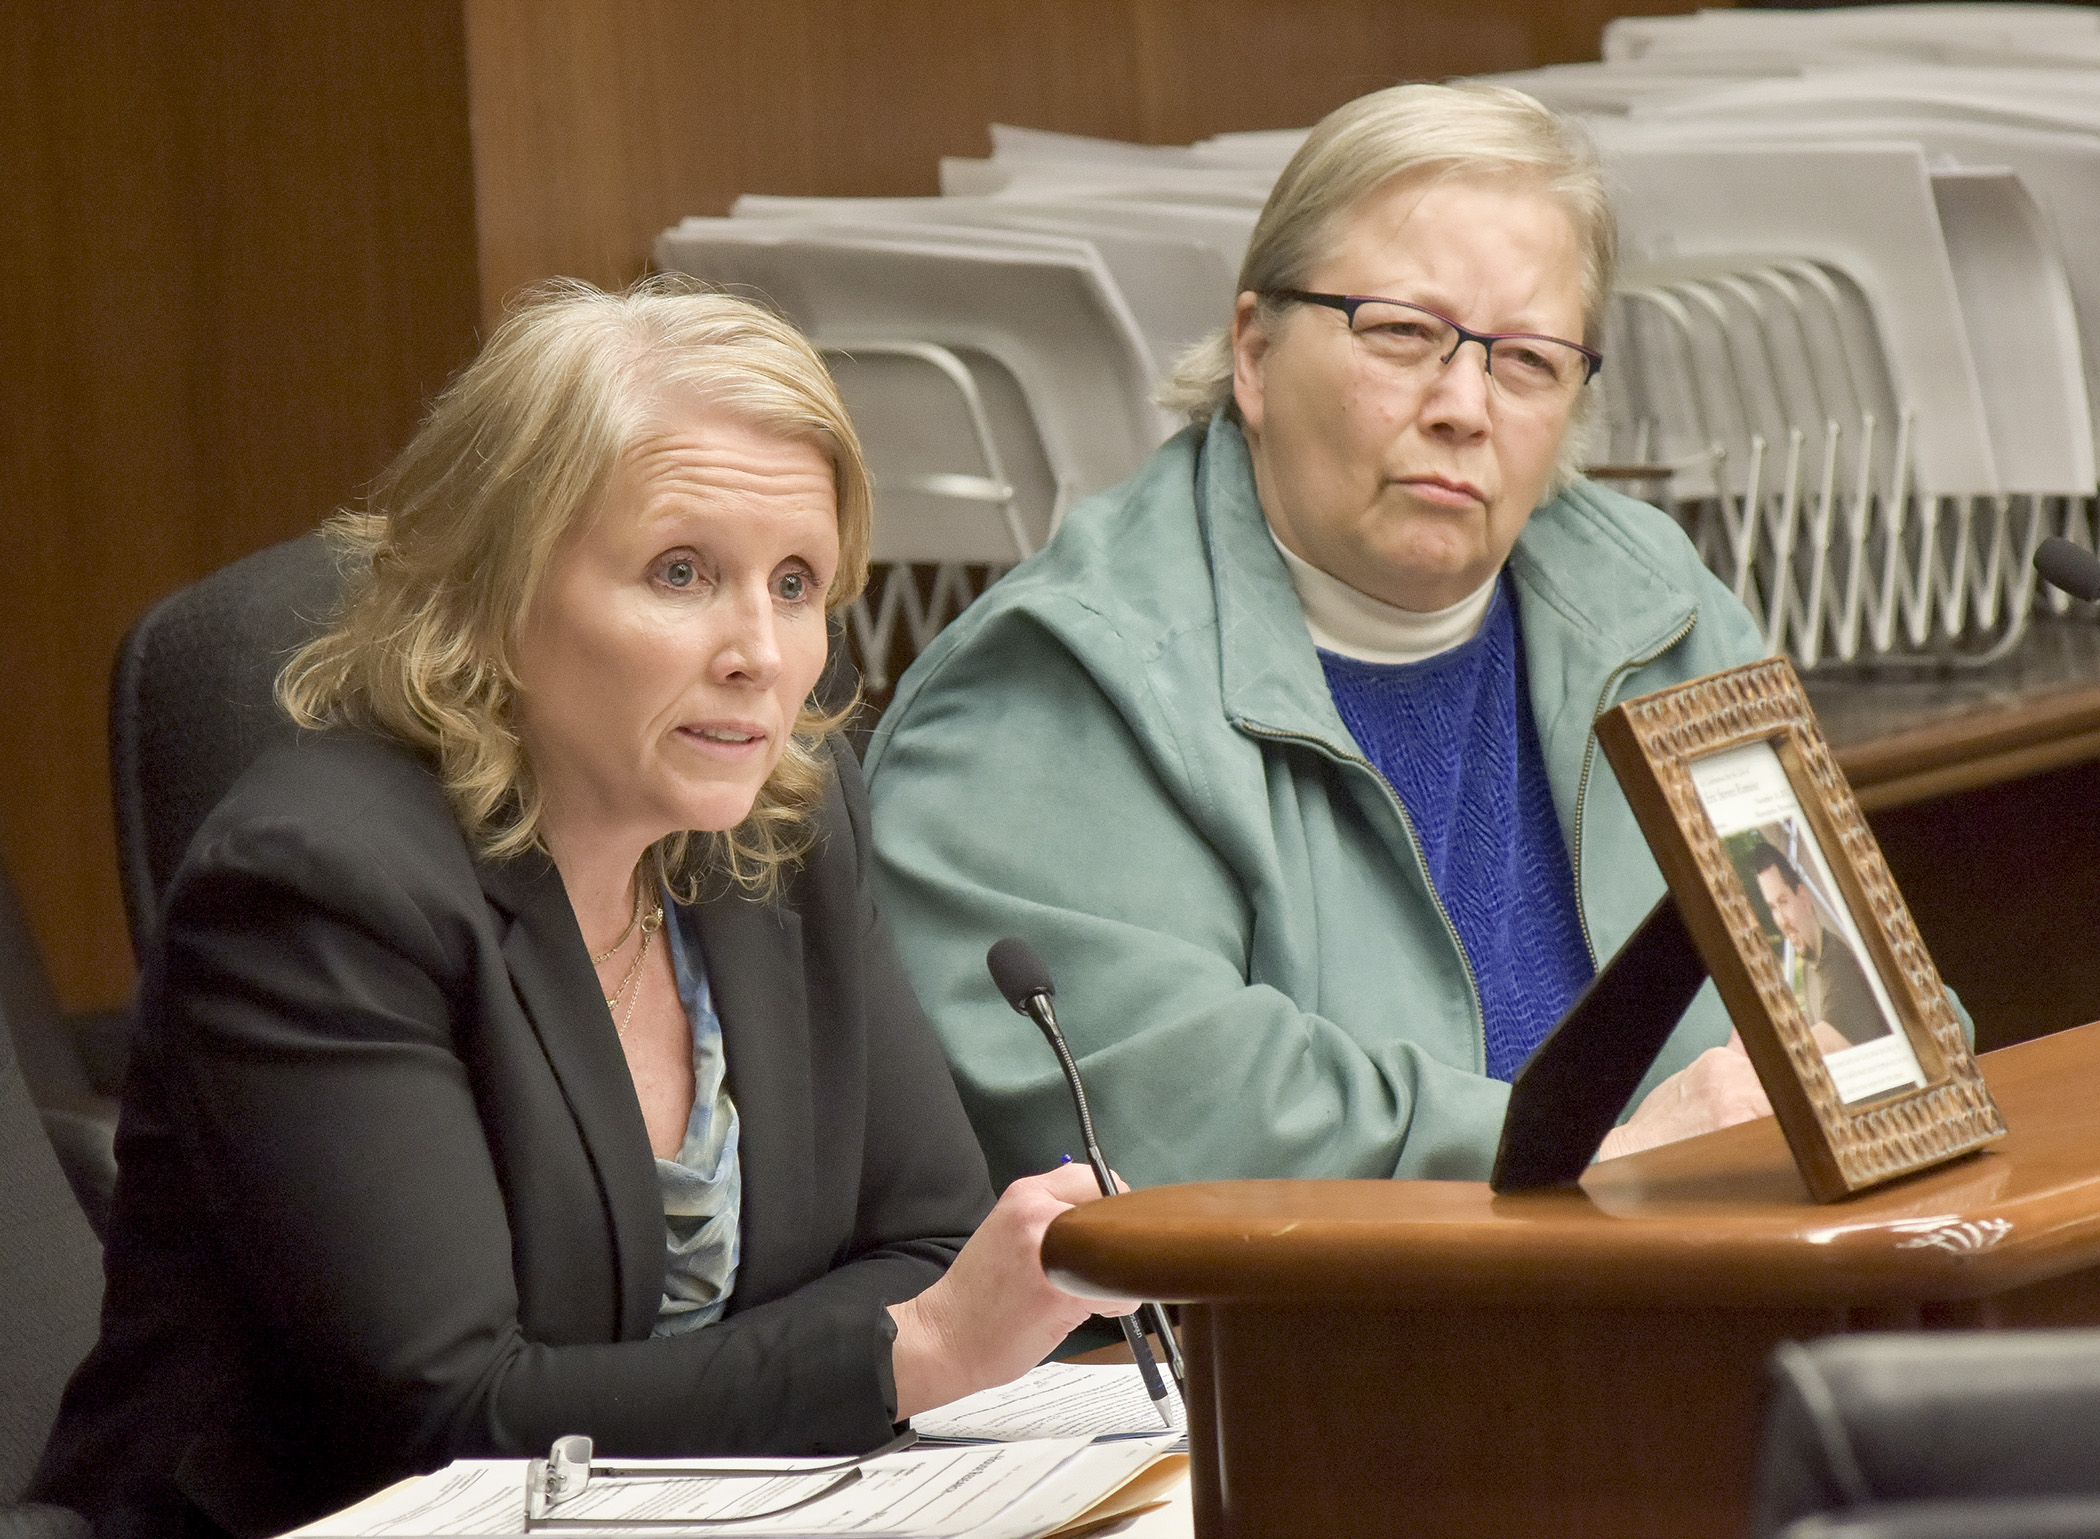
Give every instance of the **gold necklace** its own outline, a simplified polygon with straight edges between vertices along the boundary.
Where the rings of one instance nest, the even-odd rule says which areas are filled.
[[[643,915],[642,890],[638,869],[633,882],[634,890],[634,902],[632,914],[628,925],[611,945],[602,952],[591,956],[593,967],[602,965],[618,952],[632,936]]]
[[[638,982],[654,936],[661,927],[664,915],[659,903],[645,915],[639,916],[638,923],[642,932],[642,940],[635,959],[612,995],[606,997],[608,1012],[618,1013],[618,1000],[624,995],[628,996],[625,1010],[615,1022],[617,1035],[624,1039],[641,991]],[[628,994],[630,986],[634,986],[632,994]]]

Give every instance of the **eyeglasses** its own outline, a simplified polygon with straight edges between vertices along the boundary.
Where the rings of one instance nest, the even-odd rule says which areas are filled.
[[[1571,396],[1600,371],[1602,354],[1579,343],[1540,334],[1476,332],[1424,306],[1373,296],[1327,294],[1291,289],[1265,290],[1263,297],[1325,307],[1343,312],[1351,331],[1371,360],[1403,377],[1415,379],[1448,365],[1465,342],[1482,344],[1489,377],[1505,396],[1524,405],[1553,405]]]
[[[913,1446],[918,1436],[908,1429],[889,1442],[862,1455],[820,1464],[783,1467],[737,1467],[724,1464],[622,1466],[592,1464],[593,1440],[579,1434],[555,1440],[547,1460],[530,1460],[526,1474],[526,1531],[686,1529],[769,1518],[813,1504],[861,1480],[864,1464]],[[757,1511],[743,1511],[723,1517],[592,1517],[557,1514],[554,1509],[581,1496],[588,1487],[601,1490],[608,1484],[658,1483],[694,1479],[759,1479],[784,1483],[786,1500]]]

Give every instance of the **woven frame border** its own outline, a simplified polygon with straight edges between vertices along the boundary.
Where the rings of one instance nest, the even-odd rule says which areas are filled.
[[[1812,1196],[1829,1201],[1974,1151],[2006,1131],[1937,972],[1789,661],[1776,657],[1623,703],[1599,720],[1598,734],[1760,1074]],[[1773,743],[1807,821],[1819,841],[1929,1083],[1850,1107],[1842,1101],[1736,871],[1694,786],[1689,766],[1698,758],[1760,741]]]

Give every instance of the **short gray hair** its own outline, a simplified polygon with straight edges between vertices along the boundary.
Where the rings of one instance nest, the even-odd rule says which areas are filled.
[[[1339,107],[1316,126],[1279,176],[1254,227],[1238,278],[1239,294],[1303,287],[1306,276],[1335,239],[1337,227],[1366,197],[1398,177],[1513,177],[1525,180],[1559,203],[1571,219],[1582,255],[1580,279],[1586,343],[1600,334],[1617,267],[1617,228],[1594,147],[1579,123],[1555,113],[1531,96],[1507,87],[1464,81],[1448,84],[1407,84],[1373,92]],[[1160,404],[1200,423],[1222,408],[1233,411],[1233,360],[1229,326],[1205,339],[1181,358],[1158,396]],[[1584,423],[1595,397],[1586,390],[1577,406],[1553,484],[1557,490],[1576,474]],[[1262,300],[1262,318],[1273,325],[1281,303]]]

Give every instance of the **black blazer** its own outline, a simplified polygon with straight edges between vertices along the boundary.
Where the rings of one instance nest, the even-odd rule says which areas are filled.
[[[726,1319],[678,1338],[647,1340],[661,1298],[665,1230],[659,1187],[638,1100],[558,872],[539,854],[490,864],[473,859],[431,770],[407,749],[335,732],[264,757],[211,815],[172,884],[157,953],[142,984],[141,1035],[125,1092],[101,1338],[71,1383],[34,1491],[88,1514],[102,1536],[203,1531],[274,1534],[452,1457],[542,1455],[555,1436],[579,1431],[624,1456],[861,1450],[891,1435],[888,1304],[937,1279],[991,1203],[985,1167],[946,1068],[869,895],[865,800],[856,763],[840,746],[817,846],[775,903],[727,895],[679,913],[704,957],[722,1021],[728,1077],[741,1116],[742,1256]]]

